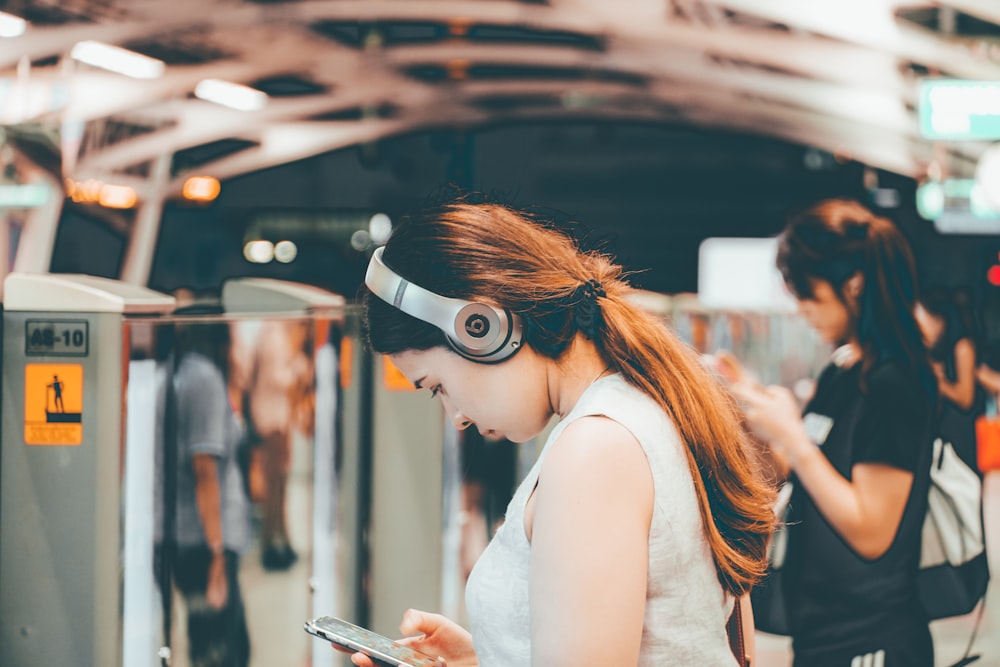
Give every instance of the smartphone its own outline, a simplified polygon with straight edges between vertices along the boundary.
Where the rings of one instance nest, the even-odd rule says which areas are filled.
[[[309,633],[342,647],[367,655],[377,663],[382,663],[395,667],[432,667],[437,663],[436,659],[386,637],[338,618],[330,616],[325,616],[306,621],[304,629]]]

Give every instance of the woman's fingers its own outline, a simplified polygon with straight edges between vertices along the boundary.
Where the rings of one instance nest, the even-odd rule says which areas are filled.
[[[374,664],[370,658],[366,655],[362,653],[354,653],[351,658],[351,662],[356,665],[360,667],[374,667]]]
[[[742,381],[748,377],[742,364],[734,355],[727,351],[720,349],[714,355],[718,362],[716,368],[730,383],[734,383]]]
[[[731,390],[733,394],[740,402],[744,409],[759,407],[766,398],[766,394],[762,392],[760,386],[753,383],[745,382],[738,382],[731,385]]]
[[[363,653],[357,652],[353,649],[331,642],[330,644],[333,649],[339,653],[350,654],[352,663],[361,667],[374,667],[373,663],[369,657]]]
[[[792,391],[786,387],[782,386],[772,386],[767,388],[767,394],[771,401],[771,409],[775,411],[784,419],[797,421],[800,417],[801,409],[798,401]]]
[[[411,637],[417,635],[426,635],[430,634],[441,625],[441,616],[411,608],[405,611],[400,624],[400,631],[404,636]]]

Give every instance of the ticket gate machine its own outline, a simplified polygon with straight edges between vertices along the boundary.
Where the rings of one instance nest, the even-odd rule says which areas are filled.
[[[123,570],[122,566],[123,412],[126,322],[131,316],[167,314],[174,309],[173,297],[133,285],[85,275],[11,273],[4,280],[2,396],[0,458],[0,655],[4,664],[32,667],[75,665],[100,667],[122,665]]]
[[[0,663],[29,667],[57,665],[151,667],[188,665],[180,616],[170,628],[160,581],[153,574],[156,520],[154,489],[168,467],[153,454],[165,435],[156,396],[169,376],[170,362],[151,350],[180,326],[197,326],[199,315],[181,314],[172,297],[135,286],[90,276],[10,273],[5,282],[0,467]],[[418,393],[380,357],[372,358],[359,341],[360,317],[338,296],[311,286],[268,279],[233,279],[223,286],[221,311],[204,320],[253,327],[277,320],[298,321],[311,327],[315,352],[315,431],[294,445],[301,464],[293,471],[300,564],[288,572],[264,573],[256,550],[245,555],[242,573],[252,578],[245,599],[248,613],[269,621],[251,624],[251,664],[324,666],[348,663],[300,629],[307,616],[333,613],[392,635],[406,606],[448,609],[450,570],[443,559],[442,517],[457,516],[457,488],[443,489],[442,447],[455,454],[456,442],[446,447],[446,421],[437,403]]]

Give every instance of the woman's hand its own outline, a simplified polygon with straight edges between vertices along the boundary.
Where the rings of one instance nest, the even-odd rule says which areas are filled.
[[[798,402],[790,390],[780,386],[762,387],[745,382],[732,384],[731,390],[740,402],[747,422],[757,436],[768,444],[773,452],[786,466],[793,468],[799,454],[799,449],[805,443],[811,443],[805,431]]]
[[[438,658],[437,667],[474,667],[478,665],[478,660],[473,647],[471,634],[459,625],[442,615],[410,609],[405,612],[400,625],[400,632],[405,636],[397,642],[409,646],[425,654]],[[352,662],[360,667],[375,667],[369,657],[361,653],[353,653]]]
[[[729,384],[753,383],[754,381],[750,374],[736,356],[726,350],[721,349],[716,351],[713,355],[704,355],[709,362],[711,368],[715,371]]]
[[[860,349],[855,343],[847,343],[835,349],[831,355],[831,361],[837,366],[841,368],[851,368],[862,359],[862,354]]]

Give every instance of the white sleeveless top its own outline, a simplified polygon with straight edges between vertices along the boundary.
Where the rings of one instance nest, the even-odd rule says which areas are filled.
[[[667,415],[652,399],[616,374],[598,380],[586,390],[573,409],[552,431],[540,455],[508,505],[505,521],[472,570],[466,589],[466,604],[476,653],[481,667],[525,667],[531,664],[529,579],[532,548],[525,535],[524,514],[527,501],[536,486],[545,454],[569,423],[583,416],[603,415],[625,426],[641,444],[652,471],[655,499],[649,538],[647,594],[639,666],[733,667],[735,660],[728,645],[725,624],[734,602],[722,589],[705,535],[683,444]],[[614,580],[595,582],[596,586],[614,586]],[[600,632],[600,628],[581,628],[582,633]],[[601,537],[597,526],[594,539]]]

